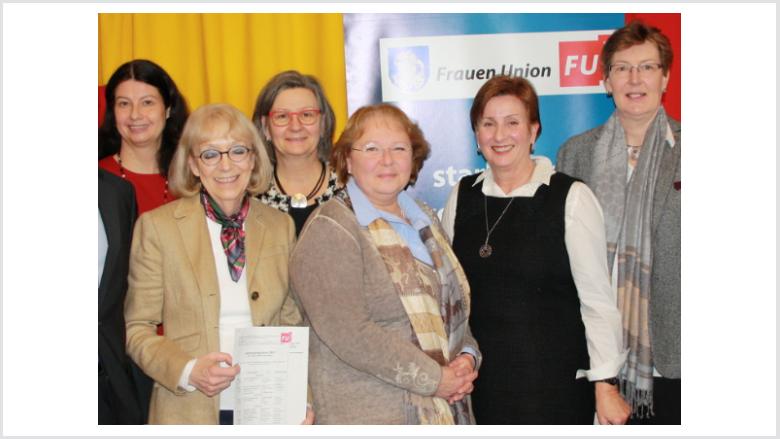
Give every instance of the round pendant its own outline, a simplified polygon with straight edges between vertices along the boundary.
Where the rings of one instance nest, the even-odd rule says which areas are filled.
[[[490,245],[486,243],[480,247],[479,252],[480,257],[485,258],[491,256],[492,252],[492,248]]]
[[[292,195],[290,203],[293,208],[303,208],[307,207],[308,202],[306,196],[300,193],[295,193],[297,194]]]

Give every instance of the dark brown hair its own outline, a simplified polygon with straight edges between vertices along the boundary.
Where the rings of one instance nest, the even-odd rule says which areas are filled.
[[[667,75],[671,66],[673,59],[673,54],[672,47],[668,38],[657,28],[646,25],[640,21],[635,20],[623,27],[615,31],[609,38],[603,46],[601,55],[602,69],[605,78],[609,76],[609,68],[615,53],[646,42],[652,42],[658,49],[664,75]]]
[[[115,93],[118,86],[128,80],[134,80],[148,84],[156,88],[163,99],[165,108],[169,111],[162,134],[162,142],[157,155],[157,160],[160,174],[167,175],[171,161],[177,147],[180,136],[189,113],[186,102],[172,79],[163,68],[151,61],[143,59],[136,59],[123,64],[112,74],[105,88],[106,107],[104,120],[98,131],[99,159],[119,152],[121,144],[121,137],[116,127],[115,106]]]
[[[541,136],[542,131],[542,127],[539,114],[539,108],[538,97],[532,84],[527,79],[520,77],[504,76],[496,76],[487,81],[479,90],[473,101],[470,112],[470,117],[472,130],[476,132],[477,126],[483,114],[488,101],[495,97],[509,95],[516,97],[523,102],[528,114],[529,123],[534,124],[538,124],[537,137]]]

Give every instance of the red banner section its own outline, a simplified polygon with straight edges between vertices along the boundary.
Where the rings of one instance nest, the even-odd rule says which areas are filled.
[[[594,41],[586,41],[564,42],[559,42],[560,84],[561,87],[589,86],[598,86],[603,76],[600,59],[601,48],[610,35],[599,35],[598,39]]]
[[[105,90],[105,86],[98,86],[98,106],[99,126],[102,124],[104,117],[106,107]]]
[[[625,15],[625,22],[628,23],[635,19],[640,20],[646,24],[659,28],[669,39],[673,49],[674,57],[670,72],[670,77],[666,92],[663,98],[664,107],[667,113],[675,119],[681,120],[681,62],[682,58],[681,47],[681,14],[657,13],[659,14],[643,13],[629,13]]]

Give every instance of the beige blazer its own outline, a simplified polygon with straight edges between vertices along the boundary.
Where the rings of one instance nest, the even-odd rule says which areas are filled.
[[[199,391],[187,392],[177,386],[186,362],[201,355],[221,350],[219,344],[220,299],[215,261],[207,228],[205,212],[197,195],[174,201],[142,215],[136,223],[131,252],[129,282],[125,306],[128,354],[155,382],[150,403],[149,424],[218,424],[219,395],[210,398]],[[288,292],[288,259],[296,237],[293,222],[288,215],[252,199],[245,223],[246,272],[248,289],[247,298],[250,304],[253,324],[257,326],[299,325],[303,322],[297,306]],[[157,336],[156,326],[164,322],[164,336]]]

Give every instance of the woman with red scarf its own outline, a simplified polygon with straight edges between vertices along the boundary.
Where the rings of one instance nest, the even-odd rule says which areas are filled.
[[[232,424],[234,398],[231,383],[240,371],[231,356],[235,329],[252,326],[278,326],[299,325],[302,320],[296,304],[288,294],[288,261],[295,234],[293,221],[285,214],[262,204],[253,197],[268,188],[273,169],[253,124],[236,108],[223,104],[203,106],[191,115],[173,158],[169,175],[171,192],[181,198],[142,215],[137,222],[131,253],[129,284],[125,311],[128,353],[155,382],[149,418],[151,424]],[[156,334],[156,325],[165,320],[165,335]],[[309,411],[306,422],[312,423],[312,415]]]

